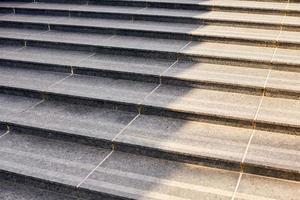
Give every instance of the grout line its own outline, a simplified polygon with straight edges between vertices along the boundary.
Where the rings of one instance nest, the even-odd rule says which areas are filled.
[[[256,132],[255,128],[254,128],[251,133],[251,135],[247,144],[247,146],[243,155],[241,163],[241,165],[242,167],[244,163],[249,149],[254,136],[255,130]]]
[[[139,102],[139,106],[141,104],[151,95],[161,86],[161,83],[159,83],[150,93],[145,96],[141,102]]]
[[[161,76],[163,76],[168,70],[169,72],[170,67],[171,68],[179,62],[179,61],[178,57],[177,60],[174,62],[165,70],[160,74],[160,84],[161,82]]]
[[[12,51],[9,51],[9,52],[3,54],[5,57],[7,55],[13,54],[26,48],[26,45],[16,49]],[[26,43],[25,43],[26,44]]]
[[[112,140],[113,143],[127,128],[142,114],[138,113],[138,115],[137,115],[123,128]]]
[[[89,178],[92,174],[92,172],[93,174],[95,170],[109,158],[114,151],[113,149],[98,165],[80,182],[76,187],[78,187],[76,188],[80,187],[81,184]]]
[[[194,41],[189,41],[189,42],[179,49],[178,52],[180,52]]]
[[[62,82],[68,78],[72,76],[73,76],[73,71],[71,66],[71,74],[70,74],[62,79],[57,81],[46,88],[49,89],[54,86]]]
[[[240,184],[243,173],[244,172],[240,172],[240,173],[236,186],[232,197],[231,200],[234,200],[239,186]]]
[[[9,127],[7,125],[8,129],[4,134],[0,136],[0,139],[9,133],[10,133]]]
[[[20,112],[13,115],[11,116],[14,117],[15,117],[24,113],[34,108],[45,101],[44,98],[42,100],[31,106]]]
[[[146,7],[148,6],[146,6],[142,8],[137,10],[135,13],[138,14],[142,14],[140,12],[148,8]]]
[[[97,54],[95,53],[91,53],[91,54],[81,59],[74,64],[74,66],[75,66],[79,64],[85,60],[89,58],[94,56],[95,55]]]

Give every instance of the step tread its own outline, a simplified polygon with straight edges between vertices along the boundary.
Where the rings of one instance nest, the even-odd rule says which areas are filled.
[[[1,184],[0,193],[0,198],[3,200],[13,200],[11,199],[20,200],[63,200],[61,199],[68,200],[78,200],[77,198],[64,195],[46,190],[43,190],[39,188],[23,184],[19,184],[14,182],[9,182],[2,180],[0,180],[0,186]]]
[[[151,106],[166,108],[173,110],[184,111],[191,113],[198,113],[196,114],[206,113],[212,116],[221,116],[227,118],[253,120],[261,98],[260,96],[256,96],[245,94],[241,94],[228,92],[200,89],[187,87],[183,87],[167,85],[162,85],[151,95],[145,100],[145,104]]]
[[[300,170],[300,159],[299,155],[300,151],[300,138],[299,136],[276,133],[261,131],[256,130],[250,143],[248,151],[245,157],[245,163],[250,164],[265,166],[283,169],[293,171],[299,174]]]
[[[166,197],[174,199],[188,197],[192,199],[198,199],[199,196],[215,197],[216,196],[230,198],[234,190],[238,177],[238,173],[186,165],[185,164],[118,152],[113,152],[108,158],[80,187],[104,193],[130,198],[151,198],[155,197],[159,199]],[[42,138],[12,131],[0,140],[1,146],[1,169],[25,175],[74,186],[80,183],[103,159],[109,153],[108,150],[77,144]],[[153,189],[154,184],[157,186]]]
[[[248,86],[252,88],[263,88],[268,74],[269,69],[252,68],[233,66],[227,65],[213,64],[201,62],[197,62],[185,61],[179,60],[176,64],[163,74],[163,77],[177,78],[181,80],[198,81],[220,83],[224,83],[233,85]],[[292,82],[293,80],[297,81],[295,73],[291,72],[290,78],[295,75],[295,79],[288,79]],[[283,78],[282,76],[278,75],[278,79]],[[277,87],[281,87],[278,84]],[[285,89],[289,89],[286,86]],[[277,82],[273,84],[274,86]],[[276,72],[273,73],[276,74]]]
[[[3,58],[16,60],[30,62],[55,64],[60,65],[73,66],[82,61],[88,57],[94,55],[92,54],[94,53],[90,52],[71,50],[62,50],[46,48],[40,48],[26,47],[24,48],[19,50],[15,52],[9,54],[8,55],[9,51],[3,51],[3,52],[2,56],[0,53],[0,57]],[[9,46],[6,47],[9,48]]]
[[[289,124],[290,126],[299,127],[300,125],[300,101],[298,100],[286,99],[280,98],[264,97],[260,108],[257,117],[257,121],[261,121],[263,122],[267,121],[271,123],[284,124]]]
[[[1,154],[1,162],[0,166],[2,170],[35,177],[45,180],[63,183],[68,185],[77,186],[98,164],[109,152],[109,150],[67,142],[43,138],[20,133],[15,131],[12,131],[1,138],[0,142],[1,144],[0,150]]]
[[[70,74],[63,73],[59,73],[48,71],[47,72],[43,71],[27,69],[20,68],[16,68],[0,66],[0,83],[4,85],[4,84],[12,87],[23,88],[30,88],[34,90],[36,90],[45,91],[48,87],[65,78]]]
[[[233,162],[244,163],[243,156],[245,156],[245,161],[246,165],[250,164],[262,166],[266,168],[274,168],[283,169],[287,171],[300,172],[300,160],[298,155],[300,151],[299,142],[300,144],[300,136],[289,135],[272,132],[261,131],[242,128],[238,128],[227,126],[183,120],[154,116],[141,115],[121,134],[117,137],[116,141],[142,147],[157,148],[167,151],[180,153],[186,155],[193,155],[205,157],[210,157],[217,160],[225,160]],[[245,152],[249,141],[250,143],[248,151]],[[250,142],[252,133],[254,134]]]
[[[299,186],[300,188],[299,182],[285,181],[278,179],[265,178],[265,177],[258,176],[247,174],[243,174],[236,194],[235,199],[258,199],[262,197],[272,199],[281,199],[279,200],[289,199],[291,200],[300,195],[300,193]]]
[[[167,152],[176,152],[185,155],[193,155],[197,157],[210,157],[217,160],[226,160],[239,163],[242,161],[242,158],[245,151],[252,132],[252,129],[237,128],[228,126],[183,120],[147,115],[140,115],[125,131],[116,138],[117,142],[144,147],[161,149]]]
[[[132,81],[128,80],[115,79],[99,77],[92,77],[80,75],[73,75],[62,82],[48,89],[48,91],[54,93],[58,94],[62,93],[70,95],[92,98],[105,100],[109,101],[124,102],[129,104],[133,104],[137,105],[141,103],[144,99],[158,84],[149,83]]]
[[[45,101],[37,106],[22,113],[9,120],[11,122],[25,126],[54,131],[61,132],[77,136],[81,136],[89,138],[94,138],[100,140],[106,140],[111,141],[137,114],[137,113],[101,107],[102,106],[95,107],[91,106],[87,106],[69,103],[65,103],[61,101]]]
[[[2,94],[0,100],[1,107],[0,112],[1,112],[0,119],[5,121],[5,120],[15,116],[17,114],[24,111],[32,106],[33,106],[40,101],[42,100],[40,99],[17,96]]]
[[[252,60],[261,61],[269,63],[279,63],[297,65],[299,64],[298,59],[300,52],[299,50],[287,49],[272,47],[267,47],[251,46],[236,44],[229,44],[209,42],[193,42],[181,51],[181,52],[185,54],[189,54],[198,56],[202,55],[205,56],[209,56],[225,58],[231,58]]]

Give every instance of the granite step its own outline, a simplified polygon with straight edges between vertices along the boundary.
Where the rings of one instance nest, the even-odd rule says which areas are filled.
[[[21,78],[12,70],[4,67],[4,77],[10,79],[2,82],[1,86],[2,90],[12,93],[24,93],[28,95],[44,96],[44,98],[50,98],[61,99],[72,102],[76,100],[89,104],[95,102],[101,105],[114,105],[126,108],[127,110],[134,111],[140,110],[142,113],[176,117],[177,118],[190,119],[198,121],[209,121],[238,126],[244,126],[251,127],[255,124],[258,128],[263,130],[268,129],[298,135],[299,131],[299,99],[277,98],[266,96],[241,93],[205,88],[199,88],[183,86],[135,81],[123,79],[118,79],[106,77],[92,76],[53,72],[37,70],[21,71],[23,76]],[[36,80],[39,85],[30,83],[31,80]]]
[[[209,123],[184,120],[160,116],[139,114],[136,112],[117,109],[112,106],[102,105],[86,106],[54,100],[46,100],[34,106],[26,104],[29,98],[1,94],[1,103],[10,98],[11,104],[4,103],[1,111],[7,115],[1,119],[4,128],[6,123],[10,130],[29,131],[33,134],[45,137],[51,137],[58,140],[75,142],[105,148],[111,148],[125,152],[194,164],[236,171],[243,169],[252,173],[300,181],[299,159],[297,155],[299,148],[299,136],[282,134],[268,131],[261,131],[248,128],[240,128]],[[24,105],[17,113],[11,114],[10,108],[19,106]]]
[[[216,42],[206,42],[166,39],[156,39],[145,37],[122,36],[118,35],[104,34],[73,33],[62,31],[48,31],[39,35],[9,34],[3,33],[0,38],[2,44],[21,44],[32,47],[43,47],[63,49],[70,49],[86,51],[90,51],[104,53],[117,53],[123,55],[133,55],[148,56],[158,58],[167,58],[174,59],[179,58],[196,60],[209,59],[224,64],[231,64],[245,66],[254,66],[261,65],[261,67],[273,68],[277,69],[293,71],[299,71],[299,66],[298,57],[300,50],[296,49],[289,49],[273,47],[268,47],[252,46],[237,44],[231,44]]]
[[[0,55],[0,60],[2,64],[0,68],[1,73],[0,83],[9,83],[15,85],[22,80],[27,86],[31,86],[35,89],[44,87],[67,76],[71,73],[81,75],[87,75],[99,77],[117,78],[135,81],[140,81],[154,83],[162,83],[171,85],[188,86],[198,88],[204,88],[221,90],[234,92],[255,94],[260,95],[264,92],[269,96],[275,96],[287,98],[296,99],[300,97],[299,78],[299,73],[295,72],[273,70],[261,68],[254,68],[205,62],[193,62],[181,59],[177,60],[173,59],[164,59],[148,58],[136,56],[118,56],[111,54],[94,54],[90,52],[63,50],[44,48],[25,47],[13,53]],[[48,76],[52,82],[47,83]],[[15,74],[23,74],[23,76],[15,76]],[[35,83],[30,82],[35,79]]]
[[[119,19],[134,20],[175,22],[203,24],[212,24],[235,25],[246,27],[269,28],[281,29],[299,31],[300,29],[299,16],[286,16],[285,14],[277,15],[249,13],[217,11],[199,11],[174,9],[156,8],[149,8],[119,7],[114,6],[110,7],[104,6],[87,6],[82,8],[83,10],[76,10],[73,5],[66,5],[65,10],[62,10],[63,5],[49,4],[33,4],[28,8],[24,8],[21,6],[13,9],[12,13],[31,15],[69,16],[74,17],[87,17],[107,19]],[[48,7],[53,7],[53,9],[48,9]],[[5,11],[2,13],[6,13],[10,11]],[[4,6],[2,9],[6,9]]]
[[[0,180],[0,186],[1,184],[0,193],[0,198],[3,200],[13,200],[11,199],[18,200],[69,200],[83,200],[78,198],[69,196],[66,194],[62,194],[43,189],[41,189],[37,187],[33,187],[27,184],[23,184],[17,183],[13,181],[5,181],[1,179]]]
[[[86,2],[85,4],[67,3],[63,0],[58,4],[52,1],[45,2],[41,3],[37,2],[33,3],[28,3],[20,2],[19,4],[15,3],[9,4],[5,2],[0,4],[1,12],[29,13],[33,14],[38,13],[72,16],[91,16],[96,17],[102,15],[101,17],[106,14],[119,13],[126,14],[124,13],[138,14],[143,13],[144,9],[146,12],[148,8],[176,10],[183,13],[183,16],[192,17],[198,16],[202,12],[212,12],[216,11],[225,12],[251,13],[256,14],[266,14],[294,16],[300,16],[300,6],[296,3],[286,3],[242,1],[238,4],[236,0],[218,1],[213,1],[213,0],[191,3],[185,2],[173,2],[141,1],[119,1],[110,1]],[[190,10],[189,14],[185,11]],[[107,15],[107,17],[113,17],[108,15]]]
[[[225,41],[231,43],[238,43],[251,45],[270,46],[276,46],[288,48],[299,48],[300,43],[299,38],[299,32],[282,30],[278,29],[272,30],[249,27],[238,27],[230,25],[222,25],[204,24],[200,25],[185,23],[171,22],[139,21],[141,20],[99,19],[88,18],[68,17],[50,16],[46,17],[41,15],[26,15],[15,14],[0,17],[1,27],[16,27],[20,28],[27,27],[33,27],[41,29],[45,29],[84,32],[113,34],[137,36],[144,36],[157,38],[174,39],[216,41]]]
[[[45,190],[61,194],[66,194],[84,199],[188,199],[198,199],[201,197],[210,199],[255,198],[263,198],[289,199],[299,195],[299,182],[288,181],[280,179],[275,179],[251,175],[243,172],[241,173],[204,167],[165,160],[111,150],[70,142],[61,141],[50,138],[41,137],[33,135],[29,132],[19,132],[16,130],[12,130],[0,139],[1,146],[0,151],[1,151],[0,174],[3,179],[16,181],[26,186],[36,187],[39,190]],[[266,191],[271,188],[275,191],[271,193]],[[6,191],[7,186],[0,188]],[[250,186],[250,190],[244,190]]]
[[[141,36],[153,38],[189,40],[196,41],[214,41],[262,46],[277,46],[287,48],[297,49],[300,45],[299,32],[261,29],[253,28],[237,27],[218,25],[200,25],[176,23],[149,22],[122,20],[103,20],[99,21],[91,18],[77,18],[61,17],[57,23],[52,20],[41,22],[37,18],[29,17],[29,21],[20,20],[19,18],[28,18],[27,16],[21,15],[15,15],[13,19],[8,19],[2,20],[0,17],[1,27],[4,29],[0,32],[7,33],[14,33],[14,31],[8,28],[25,28],[23,27],[41,29],[46,31],[49,29],[59,31],[72,31],[90,33],[94,33],[115,34],[122,35]]]

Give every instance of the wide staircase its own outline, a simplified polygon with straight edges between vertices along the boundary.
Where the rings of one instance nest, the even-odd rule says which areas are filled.
[[[199,200],[227,199],[242,200],[300,200],[300,1],[274,0],[102,0],[21,0],[23,1],[0,1],[0,200],[47,200],[104,199]]]

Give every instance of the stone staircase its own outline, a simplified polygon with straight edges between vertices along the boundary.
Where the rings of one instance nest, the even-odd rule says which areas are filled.
[[[272,0],[261,1],[239,0],[88,0],[21,0],[0,2],[0,199],[45,200],[105,199],[198,200],[206,199],[265,200],[277,199],[288,200],[300,200],[300,0]]]

